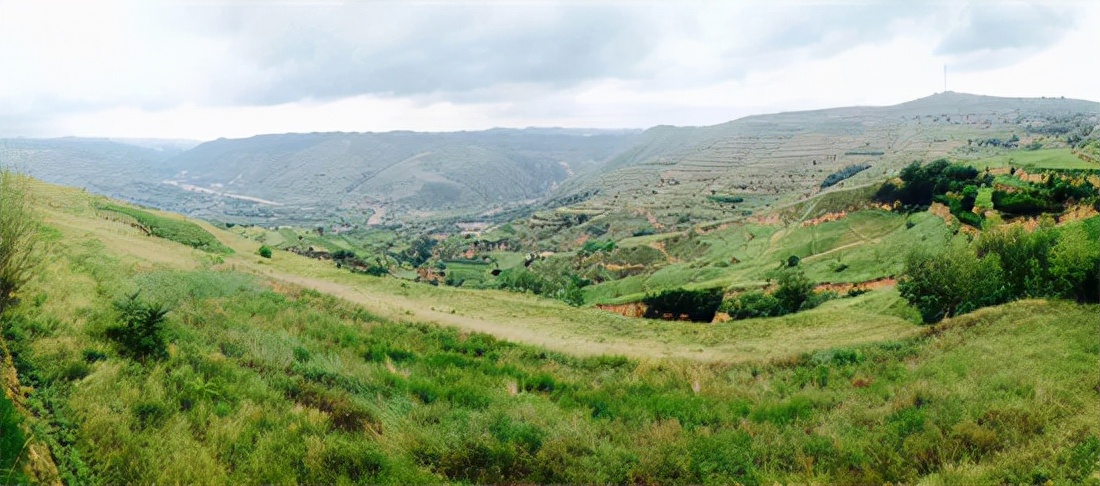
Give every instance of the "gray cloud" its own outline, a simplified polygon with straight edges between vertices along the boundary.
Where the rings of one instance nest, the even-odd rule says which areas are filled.
[[[947,34],[935,50],[934,54],[961,56],[984,51],[1017,50],[1029,51],[1040,50],[1056,43],[1074,26],[1074,17],[1071,11],[1058,9],[1050,6],[1012,3],[1006,4],[987,2],[971,4],[965,21]]]
[[[645,20],[625,9],[602,6],[577,6],[525,8],[510,6],[477,9],[446,4],[381,10],[362,6],[341,7],[300,17],[294,8],[280,11],[220,12],[217,17],[224,34],[233,36],[239,44],[240,61],[253,70],[255,78],[241,80],[229,103],[274,104],[311,99],[325,100],[365,94],[395,96],[428,95],[441,92],[470,93],[493,85],[535,83],[550,89],[562,89],[594,78],[640,76],[638,66],[659,38],[648,31]]]
[[[897,34],[892,30],[894,21],[923,17],[931,14],[934,10],[933,5],[917,2],[881,2],[877,3],[854,3],[837,5],[805,3],[769,5],[762,13],[774,27],[752,43],[753,52],[779,52],[805,48],[815,55],[831,55],[869,41],[888,39]]]

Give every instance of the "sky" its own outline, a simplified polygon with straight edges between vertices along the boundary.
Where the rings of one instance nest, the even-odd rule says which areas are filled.
[[[855,105],[892,105],[944,91],[944,66],[950,91],[1013,97],[1061,96],[1100,101],[1100,64],[1093,59],[1100,42],[1100,2],[810,2],[719,1],[707,2],[537,2],[533,1],[445,2],[61,2],[0,0],[0,137],[84,136],[207,140],[289,132],[418,130],[449,131],[510,127],[646,128],[657,125],[711,125],[754,114]]]

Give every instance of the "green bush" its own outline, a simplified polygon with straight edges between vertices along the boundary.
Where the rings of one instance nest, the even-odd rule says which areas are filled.
[[[781,273],[778,287],[773,293],[767,294],[761,291],[747,291],[732,299],[723,303],[721,309],[729,314],[733,319],[742,319],[762,317],[775,317],[813,308],[827,301],[838,297],[835,292],[827,292],[817,293],[813,291],[814,286],[799,269]]]
[[[997,255],[1003,271],[1003,276],[1008,294],[1016,298],[1049,296],[1053,294],[1053,277],[1050,273],[1050,255],[1057,238],[1057,231],[1047,228],[1040,228],[1030,232],[1019,226],[1013,226],[1006,229],[986,232],[978,239],[975,249],[977,256]]]
[[[257,254],[262,257],[268,259],[272,258],[272,249],[266,245],[262,245],[258,250]]]
[[[748,291],[731,300],[725,302],[722,309],[735,319],[745,319],[761,317],[771,317],[778,316],[783,314],[783,310],[779,301],[773,296],[760,291]]]
[[[1100,239],[1091,236],[1081,227],[1071,227],[1062,230],[1057,243],[1051,248],[1048,260],[1050,270],[1051,288],[1056,295],[1066,298],[1074,299],[1080,302],[1100,302]]]

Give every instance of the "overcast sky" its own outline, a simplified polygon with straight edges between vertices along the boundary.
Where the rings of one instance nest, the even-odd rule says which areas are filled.
[[[710,125],[752,114],[853,105],[890,105],[943,91],[943,65],[948,67],[948,90],[1002,96],[1062,96],[1100,101],[1100,65],[1095,58],[1100,41],[1100,1],[1023,3],[811,2],[495,2],[203,3],[33,2],[0,0],[0,136],[92,136],[208,139],[280,132],[421,130],[432,131],[537,126],[646,128],[657,124]]]

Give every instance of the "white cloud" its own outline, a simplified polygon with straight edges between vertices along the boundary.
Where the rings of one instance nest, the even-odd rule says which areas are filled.
[[[948,64],[950,90],[1005,96],[1062,96],[1100,100],[1097,66],[1086,55],[1100,41],[1100,4],[1096,2],[1047,5],[1010,4],[784,3],[574,4],[481,4],[405,5],[388,3],[267,7],[136,3],[44,4],[0,1],[0,135],[217,138],[292,131],[460,130],[507,126],[647,127],[658,124],[700,125],[718,123],[749,114],[861,104],[893,104],[942,91],[942,66]],[[1004,29],[1031,29],[1027,35],[999,32]]]

